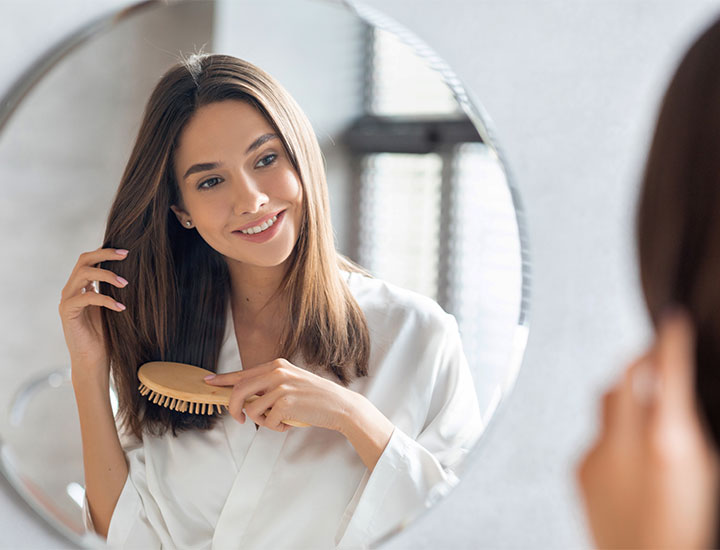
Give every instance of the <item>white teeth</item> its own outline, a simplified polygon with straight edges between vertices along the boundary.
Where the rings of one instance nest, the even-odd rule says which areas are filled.
[[[240,230],[244,234],[255,234],[264,231],[273,225],[277,219],[277,214],[270,219],[266,221],[262,224],[245,230]]]

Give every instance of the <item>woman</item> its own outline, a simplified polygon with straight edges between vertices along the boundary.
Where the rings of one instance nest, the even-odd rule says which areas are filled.
[[[271,77],[253,65],[225,55],[194,56],[169,70],[154,89],[110,214],[103,248],[82,255],[64,290],[60,310],[72,362],[72,373],[82,432],[88,524],[115,546],[219,548],[360,547],[395,528],[455,480],[452,471],[482,430],[479,411],[455,321],[430,300],[366,276],[334,250],[322,156],[309,122],[291,97]],[[229,415],[209,417],[177,412],[150,403],[138,393],[137,367],[151,359],[190,363],[219,373],[207,384],[233,386]],[[118,386],[120,427],[117,432],[108,397],[109,372]],[[281,421],[290,419],[311,425],[293,429]],[[255,393],[262,397],[247,406],[244,401]],[[93,292],[93,281],[100,281],[100,292]]]
[[[646,302],[657,334],[650,351],[630,366],[622,380],[605,396],[601,435],[580,466],[579,473],[590,525],[599,547],[652,548],[697,548],[718,547],[718,445],[720,437],[720,245],[720,85],[720,21],[715,22],[692,46],[680,65],[665,96],[647,164],[638,214],[638,238],[641,279]]]

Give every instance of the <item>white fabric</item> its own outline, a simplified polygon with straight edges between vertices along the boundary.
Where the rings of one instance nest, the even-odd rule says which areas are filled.
[[[142,442],[121,435],[129,466],[129,475],[112,516],[107,539],[110,547],[126,548],[261,549],[297,549],[362,548],[408,520],[457,482],[451,468],[463,458],[482,430],[473,381],[463,353],[455,319],[430,299],[354,272],[347,281],[367,320],[371,341],[369,376],[354,381],[349,388],[366,396],[396,427],[373,472],[369,473],[350,443],[340,433],[320,428],[294,428],[282,433],[256,427],[251,420],[242,425],[226,413],[212,430],[186,432],[158,437],[145,435]],[[219,373],[242,370],[232,317],[230,312],[218,367]],[[86,504],[86,527],[93,529]]]

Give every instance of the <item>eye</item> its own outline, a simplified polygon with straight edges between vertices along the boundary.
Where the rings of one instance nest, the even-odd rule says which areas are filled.
[[[213,187],[218,184],[221,180],[217,177],[213,177],[206,180],[205,180],[198,184],[198,189],[208,189]]]
[[[270,165],[275,162],[276,158],[277,158],[277,154],[271,153],[267,155],[266,155],[260,159],[256,165],[256,167],[264,167]]]

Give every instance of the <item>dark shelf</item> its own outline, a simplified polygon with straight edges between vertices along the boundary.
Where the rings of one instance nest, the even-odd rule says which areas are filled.
[[[451,146],[463,143],[481,143],[482,139],[471,121],[465,117],[406,117],[366,115],[357,119],[343,134],[343,141],[351,152],[360,154],[379,153],[399,153],[424,154],[444,150]]]

